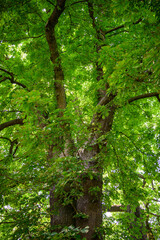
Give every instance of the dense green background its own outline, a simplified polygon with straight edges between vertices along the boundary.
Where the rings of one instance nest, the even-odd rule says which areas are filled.
[[[107,144],[102,146],[98,159],[103,162],[104,182],[104,227],[106,234],[106,239],[132,239],[128,229],[129,224],[134,216],[126,212],[114,213],[109,217],[106,213],[113,205],[121,205],[126,211],[126,206],[130,205],[133,213],[138,203],[142,209],[143,221],[149,223],[154,238],[147,239],[157,239],[160,233],[159,226],[159,200],[158,193],[160,176],[158,172],[160,168],[158,164],[160,140],[159,97],[147,97],[131,102],[133,97],[151,93],[159,93],[160,63],[159,59],[160,45],[160,5],[159,1],[98,0],[93,2],[96,27],[94,29],[88,11],[86,1],[68,1],[56,27],[56,36],[64,74],[67,105],[63,118],[57,120],[57,110],[54,87],[54,75],[48,46],[45,35],[45,26],[50,15],[56,5],[56,1],[16,0],[1,0],[0,7],[0,124],[4,123],[14,119],[24,118],[24,126],[16,125],[5,128],[0,132],[0,234],[1,240],[18,239],[61,239],[70,234],[74,234],[79,230],[70,228],[57,237],[50,234],[49,193],[52,182],[62,174],[64,178],[58,181],[57,190],[61,192],[67,181],[73,181],[79,186],[77,174],[82,170],[73,157],[60,158],[48,163],[47,156],[48,145],[52,142],[54,135],[55,141],[63,135],[63,131],[60,125],[62,121],[69,122],[73,139],[78,152],[90,136],[90,124],[95,113],[100,112],[104,118],[108,113],[109,106],[98,106],[97,89],[103,89],[106,82],[110,85],[107,93],[117,94],[112,103],[116,105],[117,109],[111,131],[101,136],[98,140],[100,144],[105,140]],[[96,62],[103,67],[104,77],[97,83]],[[75,189],[70,195],[80,195],[79,190]],[[97,31],[101,32],[101,38],[97,39]],[[97,53],[96,46],[101,47]],[[66,203],[70,198],[66,196]]]

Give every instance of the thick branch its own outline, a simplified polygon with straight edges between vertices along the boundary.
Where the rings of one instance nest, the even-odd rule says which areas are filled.
[[[124,208],[123,210],[124,206],[120,205],[114,205],[112,206],[108,209],[107,208],[107,212],[125,212]]]
[[[160,99],[159,94],[158,92],[154,92],[152,93],[148,93],[133,97],[128,100],[128,103],[131,103],[135,101],[140,99],[152,97],[156,97],[160,103]]]
[[[102,106],[107,104],[113,100],[116,96],[118,94],[113,94],[111,93],[110,95],[106,94],[104,95],[106,96],[102,97],[97,105],[98,105]]]
[[[46,33],[47,31],[46,35],[48,36],[49,35],[48,31],[52,29],[52,31],[53,31],[55,27],[58,22],[58,20],[65,8],[65,4],[66,0],[57,0],[57,5],[56,5],[54,10],[51,15],[47,23],[46,28]],[[47,40],[48,42],[48,39]]]
[[[55,27],[58,22],[59,17],[60,17],[64,10],[65,6],[65,1],[67,0],[58,0],[57,3],[57,4],[48,21],[46,25],[46,37],[49,47],[51,56],[51,60],[54,65],[55,81],[55,90],[57,102],[57,105],[59,109],[65,109],[66,107],[66,103],[64,85],[63,83],[64,79],[64,75],[63,70],[61,64],[58,48],[55,35]]]
[[[99,31],[96,29],[96,25],[94,16],[93,5],[90,1],[87,0],[88,4],[88,8],[90,17],[92,21],[92,24],[93,28],[97,31],[95,32]]]
[[[8,127],[13,126],[19,124],[19,125],[23,125],[24,124],[23,119],[16,119],[0,124],[0,131]]]

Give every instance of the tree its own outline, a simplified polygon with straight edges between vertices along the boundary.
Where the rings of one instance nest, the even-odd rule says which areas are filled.
[[[104,239],[105,235],[111,239],[157,239],[159,233],[158,228],[159,215],[158,210],[158,173],[159,121],[158,117],[160,100],[159,95],[159,12],[156,7],[156,2],[132,1],[73,0],[41,1],[30,0],[14,1],[9,0],[1,2],[1,41],[0,46],[2,54],[0,61],[1,122],[0,127],[1,154],[0,165],[1,197],[1,239]],[[111,218],[105,219],[105,211],[116,212]]]

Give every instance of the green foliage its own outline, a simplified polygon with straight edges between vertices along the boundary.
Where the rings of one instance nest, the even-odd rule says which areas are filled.
[[[74,200],[83,197],[82,174],[86,174],[90,180],[94,180],[95,173],[91,168],[86,170],[82,161],[79,157],[79,151],[83,150],[85,145],[91,152],[93,147],[86,143],[93,133],[97,133],[100,152],[96,157],[98,167],[103,166],[103,201],[104,209],[109,209],[114,205],[122,205],[124,212],[114,213],[109,218],[104,211],[104,227],[97,229],[97,233],[105,232],[107,239],[131,239],[133,235],[140,239],[140,228],[147,220],[151,226],[154,237],[158,240],[159,232],[159,192],[158,185],[160,178],[159,173],[159,155],[160,137],[159,103],[156,97],[140,99],[129,104],[129,99],[146,93],[159,92],[159,84],[160,66],[159,59],[160,43],[159,36],[160,4],[158,0],[146,1],[112,0],[108,1],[92,0],[96,27],[94,29],[92,20],[89,15],[87,3],[82,1],[66,1],[66,7],[56,26],[56,37],[64,74],[67,108],[62,111],[56,108],[55,83],[53,68],[45,35],[45,26],[57,1],[34,1],[7,0],[0,3],[0,12],[1,16],[0,31],[0,116],[1,124],[14,119],[24,119],[24,125],[14,125],[3,129],[0,133],[0,234],[1,240],[24,239],[81,239],[80,235],[89,231],[87,226],[82,229],[71,226],[63,228],[60,232],[51,232],[50,222],[49,192],[54,183],[56,187],[56,196],[64,206],[73,205]],[[111,106],[116,106],[111,132],[101,132],[100,126],[95,124],[93,120],[97,115],[99,120],[109,119]],[[112,101],[104,105],[97,105],[99,88],[109,95],[115,94],[117,96]],[[64,139],[68,139],[68,131],[73,140],[75,149],[68,157],[66,152]],[[142,218],[137,220],[137,226],[131,230],[131,225],[135,220],[135,210],[138,205],[142,210]],[[89,189],[90,196],[99,196],[101,190],[98,186],[94,186]],[[89,215],[79,212],[74,215],[74,218],[88,219]],[[103,69],[103,76],[97,82],[97,65]],[[49,151],[52,146],[53,157],[49,158]],[[102,36],[96,38],[99,30]],[[127,213],[127,205],[132,209]],[[10,79],[14,76],[14,82]],[[63,111],[63,117],[59,114]],[[68,186],[72,189],[68,192]],[[105,88],[108,83],[109,87]]]

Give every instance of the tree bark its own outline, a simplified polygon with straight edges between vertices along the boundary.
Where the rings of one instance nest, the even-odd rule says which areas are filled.
[[[89,176],[85,175],[82,176],[83,196],[78,199],[77,202],[77,212],[79,213],[83,213],[85,217],[81,217],[77,218],[76,222],[76,226],[81,227],[79,228],[84,228],[87,226],[89,227],[89,231],[86,233],[80,235],[84,237],[89,240],[90,239],[95,239],[99,240],[104,238],[103,237],[99,230],[101,226],[102,228],[102,180],[101,175],[95,175],[91,180]]]

